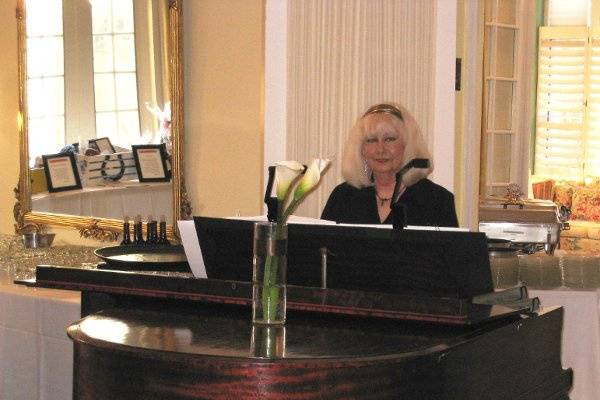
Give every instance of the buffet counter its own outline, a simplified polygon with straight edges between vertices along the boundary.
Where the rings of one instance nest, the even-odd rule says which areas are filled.
[[[42,249],[24,249],[18,236],[0,235],[0,399],[28,399],[63,400],[72,398],[72,344],[66,334],[66,327],[80,317],[80,292],[34,288],[12,284],[13,279],[30,277],[36,265],[51,263],[80,266],[96,260],[91,248],[78,246],[65,246]]]

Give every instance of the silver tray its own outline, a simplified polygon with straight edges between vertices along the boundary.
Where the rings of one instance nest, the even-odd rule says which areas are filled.
[[[103,260],[104,263],[99,264],[98,268],[104,269],[121,270],[130,270],[145,271],[150,270],[167,271],[190,272],[189,265],[182,245],[163,245],[159,246],[139,245],[124,245],[122,246],[116,246],[100,248],[95,250],[94,254]]]

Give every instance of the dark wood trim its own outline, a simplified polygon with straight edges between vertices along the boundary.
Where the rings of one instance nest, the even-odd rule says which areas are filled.
[[[417,297],[384,293],[355,291],[339,289],[326,289],[303,287],[288,285],[287,310],[378,318],[419,321],[458,326],[467,326],[480,324],[499,319],[516,319],[526,309],[515,309],[499,305],[487,305],[473,304],[463,299]],[[155,298],[179,299],[189,301],[236,305],[249,308],[251,304],[251,283],[247,282],[209,279],[195,279],[191,275],[179,274],[164,274],[87,269],[79,269],[42,265],[37,267],[35,281],[28,282],[31,286]]]

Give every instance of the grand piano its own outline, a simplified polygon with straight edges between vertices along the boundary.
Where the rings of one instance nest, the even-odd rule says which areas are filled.
[[[68,334],[74,342],[74,399],[513,399],[567,399],[574,372],[562,368],[560,358],[563,313],[561,307],[535,308],[531,299],[523,298],[524,288],[493,294],[484,234],[463,232],[397,231],[357,227],[321,227],[294,225],[289,226],[287,320],[284,326],[265,327],[251,324],[251,222],[197,217],[196,224],[209,279],[197,279],[187,272],[123,271],[102,264],[98,268],[78,269],[55,266],[38,266],[35,279],[28,285],[81,291],[82,319],[69,327]],[[323,247],[330,256],[323,264]]]

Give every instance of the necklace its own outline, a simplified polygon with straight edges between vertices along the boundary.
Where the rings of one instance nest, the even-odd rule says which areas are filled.
[[[376,197],[379,201],[380,202],[380,206],[382,206],[387,202],[391,200],[391,197],[386,198],[380,197],[378,193],[376,192],[375,191]]]

